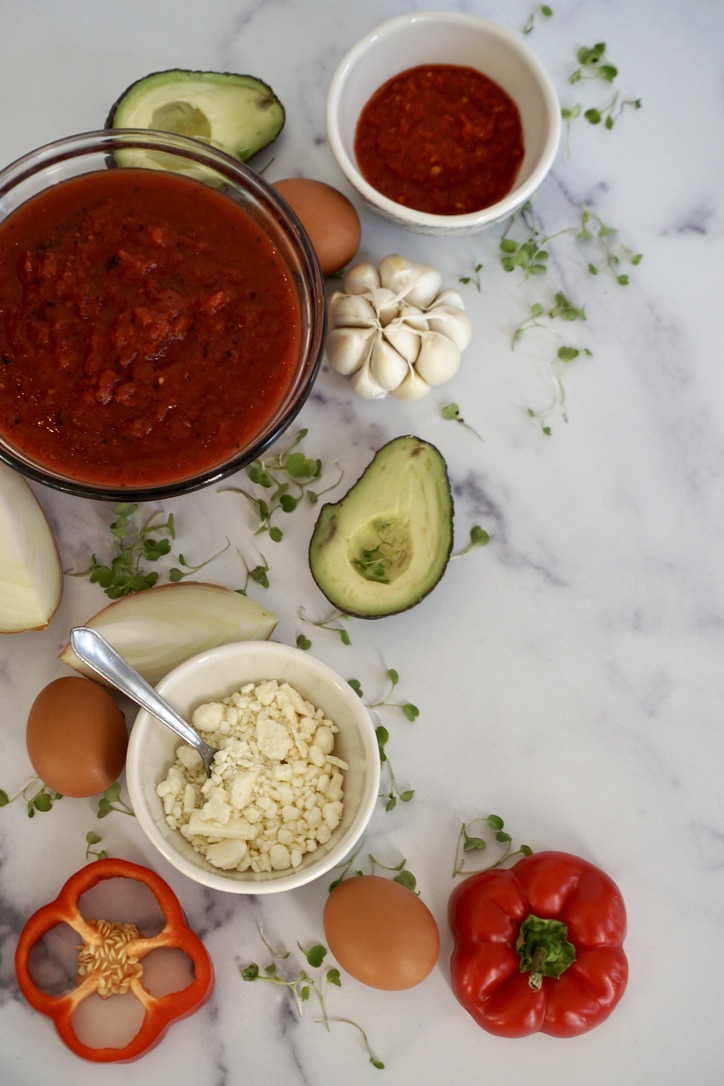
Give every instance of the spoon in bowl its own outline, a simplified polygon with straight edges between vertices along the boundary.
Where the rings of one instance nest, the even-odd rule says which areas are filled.
[[[126,695],[147,711],[197,751],[203,762],[207,776],[210,776],[216,749],[209,745],[107,641],[99,632],[92,628],[80,626],[71,630],[70,645],[78,658],[117,689]]]

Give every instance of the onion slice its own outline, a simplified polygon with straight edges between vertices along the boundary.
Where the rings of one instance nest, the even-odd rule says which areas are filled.
[[[147,681],[154,685],[176,666],[197,653],[230,642],[268,639],[278,622],[278,617],[241,594],[223,586],[202,582],[184,581],[154,587],[122,598],[114,602],[84,623],[100,632],[112,646],[126,658]],[[80,673],[99,681],[99,677],[78,659],[68,643],[60,654],[60,659]]]
[[[39,502],[26,480],[14,470],[0,463],[0,633],[15,633],[46,628],[61,602],[63,589],[63,571],[54,534]]]

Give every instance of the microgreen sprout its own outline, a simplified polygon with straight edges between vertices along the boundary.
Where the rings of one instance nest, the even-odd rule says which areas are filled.
[[[188,562],[183,554],[179,553],[178,558],[179,566],[184,568],[174,567],[169,570],[169,581],[175,583],[181,581],[186,577],[196,573],[213,561],[226,551],[231,544],[227,537],[226,545],[210,557],[198,564],[194,565]]]
[[[575,84],[585,79],[599,79],[612,84],[618,73],[617,67],[609,62],[605,54],[606,48],[606,42],[599,42],[590,47],[583,46],[578,49],[577,54],[578,66],[570,75],[568,80],[569,84]]]
[[[154,586],[159,577],[158,571],[145,569],[145,563],[154,562],[170,553],[171,542],[175,537],[175,527],[173,513],[162,522],[163,513],[157,511],[144,520],[138,504],[123,503],[116,506],[114,510],[115,518],[109,527],[112,543],[112,554],[108,563],[100,562],[95,553],[91,557],[91,566],[73,575],[80,576],[89,575],[90,582],[99,584],[109,598],[113,600]]]
[[[389,812],[395,808],[398,801],[408,803],[415,795],[414,789],[399,790],[396,777],[388,756],[386,748],[390,737],[388,729],[381,722],[375,729],[381,765],[386,772],[388,790],[380,794],[380,798],[385,800],[385,810]],[[393,667],[386,670],[389,688],[383,698],[375,702],[364,702],[379,720],[379,710],[385,708],[399,709],[409,722],[414,722],[419,715],[419,708],[410,702],[392,701],[392,694],[399,682],[399,674]],[[364,693],[359,679],[353,678],[348,680],[349,684],[359,697],[364,701]]]
[[[367,702],[368,708],[375,710],[388,707],[400,709],[407,719],[412,722],[419,716],[419,710],[414,704],[407,702],[397,702],[391,700],[392,694],[399,682],[399,673],[393,668],[389,668],[386,673],[389,684],[389,688],[385,696],[377,702]],[[361,686],[358,691],[361,696]]]
[[[557,291],[553,302],[550,306],[546,306],[539,302],[532,304],[528,318],[515,329],[513,336],[513,348],[517,344],[526,332],[532,329],[542,329],[546,331],[553,331],[547,324],[543,323],[542,318],[553,320],[559,319],[566,322],[581,321],[586,321],[585,306],[578,307],[568,299],[562,291]]]
[[[266,497],[257,496],[240,487],[226,487],[220,492],[230,492],[239,494],[247,500],[255,512],[258,519],[257,535],[267,533],[272,541],[279,542],[283,539],[283,531],[272,519],[279,512],[288,514],[295,511],[303,497],[311,504],[316,503],[321,495],[338,484],[342,476],[341,468],[339,478],[325,491],[312,490],[312,485],[321,477],[323,469],[322,460],[308,457],[297,447],[308,433],[307,429],[301,429],[288,447],[270,459],[258,459],[247,467],[246,472],[250,482],[268,492]]]
[[[468,874],[472,871],[487,870],[500,867],[507,861],[518,855],[525,856],[531,855],[533,850],[524,843],[514,850],[511,836],[504,828],[503,819],[495,813],[475,819],[469,823],[462,823],[456,845],[452,875]],[[500,847],[498,857],[491,863],[481,866],[470,867],[465,865],[465,857],[472,853],[481,853],[486,851],[492,840]]]
[[[100,820],[113,812],[121,813],[132,816],[135,814],[132,809],[121,797],[121,788],[120,783],[116,782],[109,786],[101,796],[98,803],[97,816]]]
[[[639,110],[642,104],[641,98],[620,100],[620,94],[617,90],[607,103],[599,107],[591,107],[584,110],[580,102],[571,107],[563,107],[561,111],[562,118],[566,125],[566,145],[565,158],[568,159],[571,122],[582,115],[589,124],[595,126],[601,125],[605,130],[612,130],[616,120],[626,106]],[[582,46],[577,53],[578,66],[568,77],[568,83],[574,85],[585,80],[599,80],[612,85],[618,74],[618,70],[605,55],[606,43],[599,42],[590,47]]]
[[[237,551],[246,571],[246,578],[243,586],[236,590],[243,595],[247,595],[250,582],[257,584],[264,588],[269,588],[269,566],[264,555],[259,553],[262,561],[255,566],[250,568],[240,551]]]
[[[452,555],[452,558],[459,558],[480,547],[486,546],[490,541],[490,536],[488,532],[479,525],[474,525],[470,530],[468,544],[460,551]]]
[[[505,232],[499,242],[501,266],[508,273],[520,268],[526,278],[545,274],[548,266],[549,252],[547,246],[555,238],[569,231],[564,230],[542,238],[533,210],[531,201],[526,201],[518,211],[511,217]],[[521,241],[510,236],[509,231],[521,224],[526,234]]]
[[[537,16],[548,18],[553,15],[553,9],[547,4],[538,4],[533,9],[523,29],[523,33],[527,34],[531,33],[534,27]]]
[[[603,250],[603,263],[597,264],[593,261],[588,261],[588,271],[595,276],[606,269],[612,273],[619,284],[626,285],[630,281],[628,276],[617,271],[623,259],[635,266],[641,262],[644,254],[636,253],[624,246],[615,247],[611,239],[617,235],[617,230],[603,222],[601,218],[584,206],[581,210],[580,225],[563,229],[545,237],[541,237],[540,230],[533,213],[531,202],[527,201],[511,219],[505,234],[500,238],[501,265],[508,273],[520,267],[525,277],[545,274],[549,255],[547,247],[551,241],[560,236],[574,234],[576,240],[589,243],[596,242]],[[547,311],[549,316],[567,320],[583,319],[583,307],[576,307],[559,291],[553,306]],[[519,222],[528,233],[522,241],[518,241],[507,234]],[[546,310],[534,305],[531,310],[531,317],[522,327],[524,332],[531,322],[545,314]],[[514,342],[521,337],[515,332]]]
[[[300,607],[298,613],[302,620],[319,629],[323,629],[333,631],[338,634],[339,638],[344,645],[351,646],[351,640],[349,632],[343,627],[336,624],[341,621],[349,621],[352,617],[340,611],[335,612],[326,619],[318,621],[314,621],[306,618],[303,607]]]
[[[564,423],[568,421],[566,409],[566,397],[564,381],[564,373],[568,364],[581,356],[592,357],[592,352],[587,348],[581,348],[569,346],[561,346],[557,351],[550,377],[553,387],[553,394],[551,402],[543,409],[538,410],[527,408],[528,416],[540,420],[542,432],[546,436],[552,436],[552,429],[546,420],[555,409],[560,409]]]
[[[380,798],[385,800],[385,811],[390,813],[396,806],[398,801],[406,803],[412,800],[415,793],[414,789],[399,790],[395,774],[386,751],[386,746],[389,740],[389,732],[381,723],[375,729],[381,766],[387,771],[388,791],[380,794]]]
[[[33,777],[19,792],[11,796],[4,790],[0,788],[0,807],[4,807],[20,799],[26,804],[26,810],[28,818],[33,818],[36,813],[46,813],[51,810],[55,802],[63,798],[62,794],[49,788],[37,777]]]
[[[347,1024],[353,1026],[361,1036],[369,1060],[376,1069],[384,1069],[384,1064],[374,1055],[364,1030],[356,1023],[346,1018],[331,1017],[328,1013],[326,1003],[327,990],[331,987],[341,987],[341,975],[337,968],[329,968],[318,978],[313,977],[303,965],[294,973],[294,967],[285,973],[280,965],[290,960],[290,951],[275,951],[260,932],[263,942],[271,956],[270,962],[262,968],[254,961],[239,971],[246,982],[262,981],[288,989],[294,998],[299,1016],[303,1014],[304,1006],[314,995],[321,1012],[321,1017],[315,1020],[329,1030],[332,1023]],[[310,969],[322,970],[328,949],[318,942],[305,949],[300,943],[296,944]]]
[[[374,874],[378,868],[388,872],[394,873],[392,880],[418,894],[416,877],[407,867],[407,862],[405,858],[393,865],[383,863],[371,854],[367,855],[368,867],[366,871],[359,867],[354,866],[362,846],[359,846],[348,860],[338,868],[342,873],[327,887],[330,893],[352,872],[357,876],[362,876],[368,874]]]
[[[468,285],[473,284],[479,293],[481,289],[481,281],[480,276],[483,269],[483,264],[479,262],[474,265],[474,266],[471,274],[461,276],[458,281],[463,285]]]
[[[441,409],[441,417],[446,420],[453,420],[476,436],[479,440],[483,440],[482,436],[465,421],[460,414],[459,405],[455,403],[451,403],[444,405]]]
[[[86,850],[85,855],[87,859],[105,859],[108,855],[107,851],[102,849],[97,849],[93,847],[100,843],[102,839],[98,834],[93,831],[89,831],[86,835]]]
[[[616,92],[607,104],[602,109],[592,108],[587,109],[584,113],[584,117],[591,125],[595,126],[603,123],[603,127],[608,131],[614,127],[616,117],[621,113],[626,106],[636,109],[641,109],[641,99],[630,99],[621,101],[619,106],[620,96],[619,92]]]
[[[396,555],[394,541],[384,536],[391,526],[389,522],[383,522],[376,526],[377,540],[374,546],[362,548],[356,557],[352,559],[352,564],[365,579],[383,584],[389,583],[389,568],[394,564]]]
[[[622,260],[626,260],[633,266],[637,266],[643,258],[643,254],[634,252],[627,247],[622,245],[615,247],[611,239],[618,235],[616,228],[606,225],[599,216],[584,207],[581,211],[581,224],[576,236],[577,240],[588,243],[597,241],[603,249],[603,263],[597,264],[592,261],[588,263],[588,271],[593,275],[597,275],[603,271],[608,271],[620,285],[629,285],[629,275],[619,271]]]

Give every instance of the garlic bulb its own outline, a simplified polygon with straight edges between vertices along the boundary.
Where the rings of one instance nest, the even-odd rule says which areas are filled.
[[[455,375],[460,365],[462,353],[471,340],[472,326],[459,293],[451,289],[441,290],[441,275],[433,268],[412,262],[396,253],[383,258],[378,268],[370,264],[360,264],[349,270],[342,281],[343,290],[334,292],[327,301],[329,330],[326,342],[326,353],[334,371],[350,377],[355,394],[367,399],[380,399],[390,394],[402,399],[416,400]]]

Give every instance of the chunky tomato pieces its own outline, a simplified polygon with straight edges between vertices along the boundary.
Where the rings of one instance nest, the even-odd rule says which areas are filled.
[[[300,311],[287,269],[263,230],[231,199],[201,183],[163,171],[120,168],[93,173],[58,184],[26,202],[0,225],[0,297],[4,316],[0,326],[0,425],[8,442],[41,463],[83,481],[124,486],[161,484],[220,464],[255,436],[276,410],[295,374],[300,338]]]

